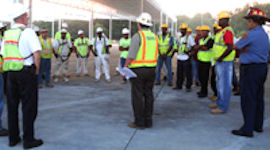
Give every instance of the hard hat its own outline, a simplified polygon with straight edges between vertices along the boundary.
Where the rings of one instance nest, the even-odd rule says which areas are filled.
[[[193,29],[189,28],[188,27],[187,32],[192,32],[192,30]]]
[[[84,34],[84,31],[83,30],[79,30],[78,33],[78,35],[83,34]]]
[[[122,30],[122,34],[129,34],[130,33],[129,29],[125,28]]]
[[[23,4],[17,3],[13,5],[12,6],[12,13],[10,15],[11,18],[14,19],[15,19],[28,12],[28,10]]]
[[[39,32],[40,30],[41,29],[37,26],[33,26],[33,30],[36,32]]]
[[[248,12],[248,14],[243,18],[248,19],[254,17],[258,17],[267,21],[269,21],[270,19],[267,18],[265,12],[263,10],[255,8],[250,8]]]
[[[201,27],[201,31],[210,31],[210,30],[209,26],[205,25]]]
[[[168,25],[166,24],[162,24],[161,28],[168,28]]]
[[[96,30],[96,33],[103,32],[103,29],[100,27],[99,26]]]
[[[0,23],[0,29],[4,27],[6,26],[1,22]]]
[[[187,23],[183,23],[178,27],[181,29],[187,29],[188,27]]]
[[[230,12],[226,11],[223,11],[218,14],[218,18],[219,20],[222,19],[226,18],[230,18],[231,16]]]
[[[221,27],[217,24],[219,23],[215,23],[213,26],[213,28],[221,29]]]
[[[43,28],[39,31],[42,32],[40,33],[47,32],[49,31],[45,28]]]
[[[61,29],[61,33],[67,33],[67,30],[65,29]]]
[[[196,31],[200,31],[201,30],[201,26],[197,26],[196,29]]]
[[[152,18],[150,14],[145,12],[144,12],[137,18],[137,22],[138,22],[146,26],[152,26]]]
[[[62,23],[62,28],[68,28],[68,24],[66,23]]]

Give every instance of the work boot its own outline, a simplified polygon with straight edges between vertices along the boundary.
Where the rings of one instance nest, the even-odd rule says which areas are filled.
[[[214,109],[218,108],[218,106],[215,102],[215,104],[210,104],[208,107],[212,109]]]
[[[218,114],[225,114],[226,112],[218,108],[214,109],[213,110],[212,108],[211,113],[215,115]]]
[[[43,143],[44,142],[40,139],[34,139],[33,141],[29,142],[24,142],[23,147],[26,149],[28,149],[41,146]]]
[[[47,83],[46,86],[47,87],[51,88],[55,86],[54,85],[50,83]]]
[[[0,130],[0,136],[8,136],[8,131],[9,130],[4,129]]]
[[[217,96],[212,96],[208,98],[210,100],[214,102],[217,100]]]
[[[17,137],[17,139],[13,141],[9,141],[9,146],[12,147],[16,146],[17,144],[21,142],[21,138],[19,137]]]
[[[128,125],[130,128],[141,129],[141,130],[146,128],[144,127],[137,126],[134,122],[129,122]]]
[[[191,88],[187,88],[186,91],[187,92],[191,92],[193,90]]]
[[[161,85],[161,82],[156,82],[153,84],[157,85]]]
[[[181,90],[183,88],[181,87],[174,87],[173,90]]]

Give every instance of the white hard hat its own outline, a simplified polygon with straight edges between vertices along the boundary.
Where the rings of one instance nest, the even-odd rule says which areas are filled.
[[[28,10],[23,4],[17,3],[13,5],[12,6],[12,13],[10,15],[11,18],[14,19],[15,19],[28,12]]]
[[[103,32],[103,29],[100,27],[99,26],[96,30],[97,33],[102,32]]]
[[[84,34],[84,31],[83,30],[79,30],[78,33],[78,35],[83,34]]]
[[[38,26],[34,26],[33,29],[36,33],[37,32],[41,30],[40,29]]]
[[[62,23],[62,28],[68,28],[68,24],[66,23]]]
[[[122,34],[129,34],[130,33],[129,29],[125,28],[122,30]]]
[[[0,24],[0,29],[4,27],[4,25],[1,21]]]
[[[144,25],[148,26],[152,26],[153,25],[152,22],[152,18],[150,14],[145,12],[144,12],[137,18],[137,22],[138,22]]]
[[[67,33],[67,30],[65,29],[61,29],[61,33]]]

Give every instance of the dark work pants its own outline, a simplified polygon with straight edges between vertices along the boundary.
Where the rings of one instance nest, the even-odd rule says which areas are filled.
[[[178,60],[177,63],[177,80],[176,85],[178,88],[182,88],[183,83],[185,76],[186,78],[186,88],[189,89],[191,88],[192,82],[192,67],[191,60],[181,61],[183,60]]]
[[[253,64],[249,65],[241,65],[240,70],[240,86],[241,104],[242,112],[244,120],[244,124],[241,129],[244,133],[249,134],[253,134],[253,130],[256,129],[262,129],[263,127],[264,111],[264,84],[267,77],[267,70],[268,72],[267,64]]]
[[[37,99],[38,101],[37,75],[35,75],[35,68],[33,67],[25,68],[21,71],[13,71],[7,72],[7,95],[8,117],[8,121],[9,141],[13,141],[17,140],[20,134],[18,123],[18,107],[20,102],[22,103],[23,123],[23,136],[24,142],[30,142],[33,140],[34,136],[34,122],[36,118],[37,114]]]
[[[131,69],[137,74],[137,78],[133,78],[129,81],[131,81],[131,92],[133,109],[134,113],[135,123],[138,126],[145,127],[143,126],[148,126],[152,125],[152,120],[153,106],[154,100],[153,91],[153,86],[155,78],[155,72],[156,68],[138,68],[134,69]]]
[[[199,80],[201,84],[201,89],[200,93],[204,95],[207,95],[208,93],[208,89],[209,73],[211,64],[210,62],[206,62],[198,61],[198,70]]]
[[[212,66],[211,71],[211,89],[213,90],[214,94],[214,96],[217,96],[217,90],[216,83],[216,79],[215,66]]]

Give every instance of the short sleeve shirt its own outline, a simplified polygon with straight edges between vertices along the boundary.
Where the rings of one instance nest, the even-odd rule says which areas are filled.
[[[130,38],[126,39],[125,38],[121,38],[121,40],[119,42],[119,46],[124,47],[122,48],[126,48],[130,46],[131,39]],[[120,57],[121,58],[127,58],[128,52],[129,51],[122,51]]]
[[[187,42],[187,47],[190,51],[191,47],[193,47],[195,44],[195,42],[192,36],[190,36],[188,37]],[[177,59],[179,60],[183,60],[184,61],[189,59],[189,56],[186,54],[178,54]],[[185,36],[179,38],[178,42],[178,46],[179,46],[185,43],[186,41],[186,36],[187,36],[189,35],[185,35]]]

